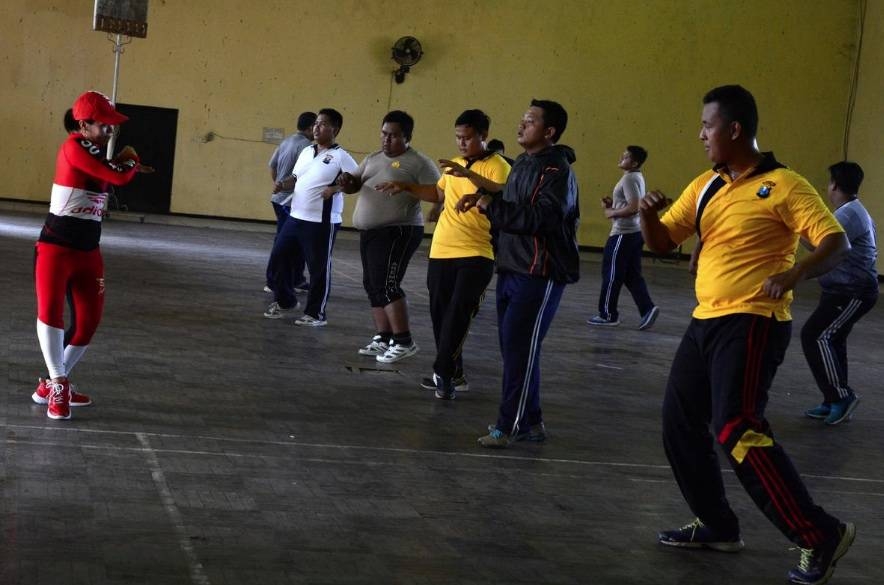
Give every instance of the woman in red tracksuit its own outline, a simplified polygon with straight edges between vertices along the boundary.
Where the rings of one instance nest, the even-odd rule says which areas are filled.
[[[78,129],[69,135],[58,152],[49,212],[36,245],[35,262],[35,284],[37,300],[37,336],[49,373],[48,379],[41,381],[32,397],[35,402],[48,405],[47,416],[54,419],[70,419],[70,407],[92,404],[89,396],[71,392],[68,374],[84,353],[100,321],[104,303],[104,285],[103,262],[99,247],[102,218],[105,214],[109,184],[124,185],[133,179],[140,166],[135,151],[127,147],[112,161],[106,160],[105,152],[113,127],[127,120],[103,94],[91,91],[80,96],[71,108]],[[65,298],[69,291],[71,300],[72,330],[69,343],[65,348],[63,317]]]

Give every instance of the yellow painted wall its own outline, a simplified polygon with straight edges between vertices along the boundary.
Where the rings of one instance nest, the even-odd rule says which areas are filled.
[[[861,200],[875,220],[878,227],[879,237],[884,234],[884,96],[884,31],[884,3],[879,0],[871,0],[867,4],[860,63],[860,70],[857,87],[858,91],[851,123],[848,158],[857,162],[863,167],[866,177],[861,188]]]
[[[119,101],[179,109],[172,212],[270,220],[266,163],[274,146],[258,142],[263,126],[291,128],[301,110],[333,106],[345,115],[340,144],[361,155],[377,148],[379,122],[388,107],[406,109],[417,119],[414,146],[435,158],[454,154],[452,121],[464,108],[481,107],[492,116],[492,136],[502,138],[514,155],[516,124],[532,97],[555,99],[566,105],[572,119],[562,141],[577,150],[583,214],[581,244],[602,245],[609,229],[596,203],[618,180],[617,159],[625,144],[640,143],[651,151],[646,170],[649,185],[675,194],[708,164],[697,140],[701,96],[711,86],[739,81],[755,93],[761,109],[760,143],[821,187],[825,185],[825,167],[840,156],[857,19],[856,0],[744,0],[737,5],[719,0],[615,2],[604,1],[452,0],[448,1],[338,0],[332,3],[271,0],[249,3],[238,0],[150,1],[148,39],[135,39],[123,56]],[[4,177],[0,197],[47,200],[63,111],[83,89],[111,90],[113,55],[104,34],[91,31],[92,1],[6,0],[0,7],[0,100],[6,140],[0,142],[0,161]],[[389,49],[396,37],[412,34],[422,40],[426,54],[402,85],[391,85]],[[877,88],[865,89],[862,112],[880,91],[880,75]],[[222,137],[205,144],[199,139],[211,130]],[[876,38],[880,72],[880,21]]]

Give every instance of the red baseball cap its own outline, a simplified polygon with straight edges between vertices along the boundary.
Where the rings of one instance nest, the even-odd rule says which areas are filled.
[[[77,98],[73,105],[73,116],[75,120],[92,120],[104,124],[113,125],[117,125],[128,120],[128,117],[116,111],[115,107],[108,97],[101,93],[96,91],[88,91]]]

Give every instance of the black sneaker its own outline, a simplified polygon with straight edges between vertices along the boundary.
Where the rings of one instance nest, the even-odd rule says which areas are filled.
[[[456,396],[456,391],[452,382],[445,383],[441,377],[434,376],[438,383],[437,387],[434,394],[437,399],[448,400],[454,400]]]
[[[815,549],[801,549],[801,555],[798,565],[789,571],[788,576],[789,582],[798,585],[821,585],[829,581],[833,573],[838,560],[847,553],[855,538],[856,533],[854,524],[848,523],[839,525],[838,532],[838,538],[827,545],[822,545]]]
[[[456,392],[467,392],[469,389],[469,385],[464,375],[456,377],[452,381]],[[437,386],[438,375],[434,373],[432,377],[423,377],[421,383],[421,387],[428,390],[436,390]]]
[[[738,552],[744,548],[744,543],[740,536],[730,537],[725,537],[716,533],[697,519],[679,529],[658,533],[658,542],[663,545],[686,548],[706,548],[722,552]]]

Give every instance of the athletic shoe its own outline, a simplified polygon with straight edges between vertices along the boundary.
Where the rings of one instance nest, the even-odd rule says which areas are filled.
[[[290,308],[284,308],[280,306],[278,302],[271,303],[268,308],[263,314],[264,317],[270,319],[279,319],[293,316],[294,311],[298,309],[299,303],[296,301],[294,306]]]
[[[859,402],[859,397],[854,394],[852,394],[847,397],[839,401],[830,404],[830,413],[825,419],[825,424],[832,426],[837,425],[850,419]]]
[[[607,318],[605,318],[599,315],[597,315],[587,320],[587,324],[595,326],[599,326],[614,327],[620,324],[619,320]]]
[[[46,379],[38,378],[39,382],[35,391],[32,395],[32,400],[37,404],[44,405],[48,404],[51,390],[50,385],[50,380]],[[75,407],[88,406],[92,405],[92,399],[87,395],[76,392],[74,384],[69,383],[70,391],[70,406]]]
[[[513,442],[525,441],[534,442],[544,442],[548,437],[544,423],[542,422],[536,425],[532,425],[524,430],[520,429],[512,438]],[[489,433],[494,431],[496,428],[496,424],[489,424],[488,429]]]
[[[439,382],[434,394],[437,399],[446,400],[454,400],[456,397],[456,391],[452,383],[446,384],[441,378],[437,378],[438,382]]]
[[[830,404],[825,402],[820,404],[820,405],[805,411],[804,415],[810,418],[822,420],[827,418],[831,412],[831,408]]]
[[[294,289],[296,292],[305,293],[309,292],[309,284],[306,280],[294,286]]]
[[[495,427],[490,431],[488,435],[479,438],[478,443],[482,446],[488,448],[506,448],[510,443],[510,437]]]
[[[738,552],[744,548],[744,543],[739,535],[728,537],[717,534],[711,529],[705,525],[698,518],[679,529],[666,531],[658,533],[658,542],[662,545],[685,548],[706,548],[722,552]]]
[[[832,575],[838,560],[847,553],[855,538],[856,533],[854,523],[839,524],[837,538],[826,545],[821,546],[815,549],[801,549],[801,555],[798,565],[788,572],[788,582],[799,585],[822,585],[828,582]]]
[[[659,308],[655,306],[642,316],[640,324],[637,330],[646,330],[652,327],[657,318],[659,314]]]
[[[452,381],[455,391],[459,393],[469,391],[469,384],[464,376],[455,377]],[[423,377],[421,383],[421,387],[428,390],[435,390],[437,387],[438,376],[434,373],[431,377]]]
[[[376,356],[383,355],[387,350],[389,346],[387,342],[379,335],[375,335],[367,345],[359,349],[358,354],[366,356]]]
[[[267,293],[271,293],[274,291],[268,286],[270,285],[264,285],[263,290],[263,292]]]
[[[57,382],[49,381],[50,392],[48,396],[48,401],[47,416],[52,419],[59,420],[67,420],[71,418],[70,405],[70,400],[71,396],[69,383],[66,379],[62,382]]]
[[[382,363],[393,363],[411,356],[415,355],[419,350],[418,346],[413,342],[409,345],[399,344],[394,342],[390,344],[386,351],[382,354],[376,356],[376,361]]]
[[[294,325],[298,326],[313,327],[323,327],[327,325],[327,320],[323,319],[319,319],[309,315],[305,314],[298,319],[294,321]]]

